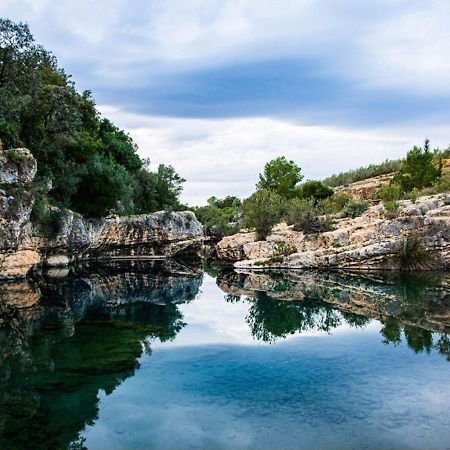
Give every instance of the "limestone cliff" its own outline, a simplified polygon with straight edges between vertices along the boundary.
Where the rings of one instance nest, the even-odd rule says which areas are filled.
[[[399,269],[401,265],[399,254],[409,236],[417,236],[424,248],[429,253],[433,268],[450,268],[450,193],[421,197],[415,202],[401,200],[397,217],[387,218],[382,204],[373,206],[361,216],[353,219],[349,218],[336,219],[332,231],[313,234],[297,232],[285,224],[279,224],[265,241],[257,241],[254,233],[244,232],[225,238],[217,244],[216,251],[219,259],[234,262],[236,268],[334,268],[357,269]],[[431,269],[426,260],[415,268],[420,269]]]
[[[75,261],[88,259],[171,256],[200,251],[204,230],[192,212],[166,212],[162,211],[151,214],[129,217],[112,217],[97,219],[86,219],[72,211],[54,208],[52,212],[57,219],[56,229],[50,234],[33,225],[30,219],[34,202],[33,183],[37,167],[35,160],[27,149],[17,149],[8,151],[0,150],[0,184],[3,188],[0,192],[0,278],[13,278],[25,276],[30,269],[38,265],[55,266],[63,266]]]

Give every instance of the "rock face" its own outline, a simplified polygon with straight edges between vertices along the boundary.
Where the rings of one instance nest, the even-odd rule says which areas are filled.
[[[359,200],[373,200],[375,193],[379,191],[383,187],[387,185],[393,177],[394,173],[382,175],[375,177],[369,178],[364,180],[352,183],[347,186],[340,186],[336,188],[336,192],[342,192],[348,194],[353,198]]]
[[[408,236],[415,235],[430,255],[428,262],[424,260],[415,268],[428,269],[432,261],[434,268],[450,268],[450,194],[439,194],[421,197],[414,203],[407,201],[400,202],[398,217],[391,219],[386,218],[382,204],[373,206],[361,216],[354,219],[345,218],[336,220],[333,231],[306,235],[301,232],[297,232],[285,224],[278,225],[266,240],[257,242],[254,233],[241,233],[223,239],[216,247],[217,256],[223,260],[235,262],[235,268],[265,269],[270,268],[335,268],[358,269],[400,269],[401,261],[398,253],[404,246]],[[292,248],[288,255],[279,248]]]
[[[16,149],[7,151],[0,150],[0,183],[3,188],[0,192],[0,278],[11,278],[24,277],[31,268],[41,264],[50,267],[60,267],[81,259],[116,258],[167,256],[172,256],[189,253],[193,254],[201,249],[203,234],[202,226],[192,212],[157,212],[152,214],[129,217],[112,217],[97,219],[86,219],[72,211],[53,208],[52,213],[57,221],[57,229],[46,235],[32,225],[30,218],[34,202],[34,198],[30,191],[37,167],[35,160],[27,149]]]
[[[18,148],[20,149],[4,150],[0,150],[0,184],[20,185],[29,184],[34,179],[37,169],[37,165],[36,161],[29,150],[24,148]]]

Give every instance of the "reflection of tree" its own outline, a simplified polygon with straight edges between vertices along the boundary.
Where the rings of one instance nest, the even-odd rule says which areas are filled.
[[[438,340],[436,345],[436,349],[443,355],[446,356],[447,361],[450,361],[450,339],[448,335],[446,334],[441,334]]]
[[[342,317],[338,311],[334,309],[322,302],[314,300],[296,301],[288,301],[278,300],[271,297],[265,292],[256,292],[254,297],[250,297],[247,299],[251,304],[246,320],[250,327],[254,338],[267,342],[273,342],[278,338],[284,338],[290,334],[312,330],[319,330],[328,332],[342,323]]]
[[[230,303],[242,297],[251,303],[247,320],[255,338],[270,342],[296,332],[312,330],[330,331],[344,321],[352,327],[365,327],[374,317],[381,321],[382,327],[380,331],[385,344],[399,345],[402,341],[402,334],[408,346],[416,352],[430,351],[434,349],[450,359],[450,352],[448,312],[450,305],[450,276],[440,273],[405,273],[399,274],[373,273],[362,275],[353,273],[298,271],[274,273],[249,273],[228,271],[220,274],[217,279],[218,285],[227,293],[226,298]]]
[[[415,326],[405,325],[404,329],[404,333],[408,346],[412,349],[417,353],[425,351],[430,352],[433,347],[433,341],[432,332]]]
[[[108,395],[125,379],[132,376],[144,351],[150,351],[150,340],[156,338],[162,341],[173,339],[185,324],[177,304],[191,300],[197,293],[202,278],[178,276],[160,271],[121,267],[116,270],[84,272],[59,280],[38,280],[43,297],[33,310],[17,309],[11,306],[1,315],[0,330],[0,448],[65,448],[72,442],[76,442],[79,433],[86,425],[94,422],[98,414],[98,393],[101,389]],[[82,442],[78,441],[72,448],[82,448]],[[20,318],[20,328],[15,325]]]
[[[409,325],[403,325],[403,332],[407,345],[416,353],[426,352],[429,353],[432,349],[436,350],[450,361],[450,339],[446,333],[433,333],[432,331],[415,326]],[[402,341],[402,326],[400,322],[394,318],[390,317],[383,321],[383,326],[380,332],[384,338],[383,343],[388,344],[399,345]],[[434,336],[437,336],[437,340],[435,344],[434,340]]]
[[[382,343],[389,344],[387,343],[393,344],[396,346],[401,343],[401,330],[400,326],[398,322],[395,318],[389,317],[383,322],[383,326],[380,332],[384,338]]]

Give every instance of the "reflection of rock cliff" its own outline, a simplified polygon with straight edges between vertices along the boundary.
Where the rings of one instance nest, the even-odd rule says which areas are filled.
[[[0,278],[12,278],[24,276],[34,266],[41,263],[50,266],[66,265],[73,260],[84,259],[151,256],[160,255],[171,256],[189,253],[196,253],[201,247],[203,236],[202,227],[192,212],[157,212],[152,214],[129,217],[116,217],[97,219],[86,219],[69,210],[52,209],[51,234],[33,226],[30,219],[34,201],[33,190],[33,181],[36,171],[36,162],[27,149],[15,149],[13,161],[7,152],[0,150],[0,185],[5,189],[0,191]]]
[[[309,329],[317,329],[328,331],[345,321],[351,325],[363,325],[370,319],[380,320],[384,326],[382,332],[386,341],[395,342],[399,340],[402,328],[409,345],[417,351],[433,347],[432,332],[441,333],[437,349],[446,355],[450,355],[449,341],[447,335],[450,331],[450,276],[445,274],[407,275],[396,277],[381,275],[362,276],[353,274],[332,272],[292,272],[273,274],[263,273],[225,272],[218,277],[217,281],[220,288],[227,293],[230,302],[244,295],[252,304],[248,320],[256,335],[267,336],[269,340],[297,331],[305,331]],[[286,326],[287,318],[290,322]]]
[[[98,390],[103,390],[108,394],[125,379],[133,374],[143,350],[150,351],[149,339],[156,338],[163,340],[172,339],[185,324],[176,303],[189,301],[196,297],[202,278],[200,273],[187,274],[183,268],[175,267],[184,274],[173,274],[174,268],[163,264],[132,264],[125,272],[122,264],[115,263],[100,269],[90,267],[60,279],[39,279],[30,283],[0,284],[0,448],[28,448],[31,441],[36,448],[65,448],[87,424],[97,417]]]

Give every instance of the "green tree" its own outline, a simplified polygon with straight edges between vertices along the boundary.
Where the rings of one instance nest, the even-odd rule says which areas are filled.
[[[434,154],[429,150],[429,142],[427,139],[423,148],[415,146],[412,150],[409,151],[405,159],[402,161],[399,173],[393,178],[393,182],[399,185],[404,192],[409,192],[415,188],[420,189],[430,186],[437,180],[440,174],[438,165],[435,162]]]
[[[316,201],[325,199],[332,196],[334,192],[332,188],[329,187],[323,183],[315,180],[311,180],[306,182],[301,185],[300,190],[300,194],[302,198],[308,199],[312,199]]]
[[[137,153],[137,146],[129,135],[98,113],[90,91],[78,92],[68,74],[59,66],[55,57],[35,42],[27,24],[13,22],[7,19],[0,19],[0,139],[7,148],[22,146],[29,148],[38,162],[37,184],[44,186],[53,185],[47,194],[42,188],[37,204],[47,203],[73,209],[86,215],[96,216],[109,212],[123,213],[152,212],[159,209],[176,209],[180,207],[179,201],[183,180],[171,166],[160,165],[156,172],[149,171]]]
[[[116,210],[118,201],[126,199],[130,196],[130,187],[129,176],[124,167],[118,164],[111,158],[107,158],[96,155],[86,165],[85,172],[81,177],[80,186],[73,198],[73,204],[77,211],[92,217],[100,217]],[[90,198],[90,202],[85,200]]]
[[[296,185],[304,178],[301,174],[301,169],[292,161],[287,160],[284,156],[282,157],[278,157],[267,163],[264,168],[264,172],[259,175],[259,181],[256,186],[258,190],[268,190],[276,192],[279,195],[286,198],[292,198],[295,194]]]
[[[243,202],[242,206],[245,226],[255,229],[258,240],[265,240],[270,233],[274,225],[279,221],[281,214],[282,198],[277,192],[265,189],[260,189]]]

